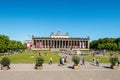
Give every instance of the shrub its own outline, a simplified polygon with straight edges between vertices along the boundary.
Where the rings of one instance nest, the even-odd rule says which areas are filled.
[[[10,61],[8,57],[4,57],[3,59],[2,57],[1,64],[3,67],[5,66],[8,66],[9,68],[10,62]]]
[[[35,66],[43,66],[41,65],[45,62],[44,61],[43,57],[40,56],[36,58],[36,62]]]
[[[73,56],[72,60],[74,63],[74,65],[78,65],[80,61],[80,57],[78,56]]]
[[[117,64],[118,62],[118,57],[111,57],[110,60],[111,65],[113,66]]]

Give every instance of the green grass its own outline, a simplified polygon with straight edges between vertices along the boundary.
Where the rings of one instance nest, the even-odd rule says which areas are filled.
[[[51,57],[53,61],[53,63],[59,62],[60,56],[56,55],[55,52],[56,51],[42,51],[40,52],[43,57],[44,57],[45,61],[45,62],[49,62],[50,60]],[[47,52],[47,57],[46,55]]]
[[[94,58],[98,58],[100,63],[109,63],[109,57],[103,56],[97,56]],[[93,58],[95,57],[92,56],[84,56],[85,60],[91,62],[93,62]]]
[[[110,53],[113,53],[113,56],[117,56],[120,57],[120,53],[119,55],[118,53],[113,51],[114,52],[108,51],[105,53],[105,56],[96,56],[99,60],[100,63],[110,63],[109,58],[110,60],[109,56],[110,58]],[[94,57],[92,56],[84,56],[86,61],[92,62]],[[81,51],[86,53],[89,54],[90,54],[95,51]]]
[[[105,53],[107,56],[110,56],[111,52],[115,57],[116,56],[120,57],[120,54],[116,53],[118,52],[112,52],[109,51]]]
[[[42,57],[44,58],[45,62],[45,63],[49,63],[51,57],[53,59],[53,63],[58,63],[60,58],[61,57],[55,54],[56,52],[56,51],[35,51],[37,52],[29,51],[25,51],[25,52],[17,54],[8,55],[7,57],[10,59],[11,63],[35,63],[37,55],[38,56],[39,56],[39,52],[40,52]],[[96,56],[99,60],[100,63],[109,63],[109,58],[110,52],[106,52],[105,54],[107,55],[103,56]],[[86,61],[88,61],[92,62],[93,60],[93,56],[84,56]],[[88,54],[92,53],[90,52],[92,51],[81,51],[87,53]],[[119,58],[120,56],[120,55],[115,53],[114,51],[114,55],[118,56]],[[2,58],[5,56],[1,55],[0,57],[0,61],[1,59]],[[57,54],[58,53],[63,53],[61,51],[57,51]],[[47,57],[46,55],[47,52]]]
[[[37,55],[38,56],[39,56],[39,52],[34,53],[34,52],[27,51],[22,53],[9,55],[7,57],[10,59],[11,63],[35,63]],[[51,57],[53,59],[53,63],[59,62],[60,57],[57,55],[56,56],[54,51],[40,51],[42,57],[44,58],[46,64],[47,63],[48,63]],[[44,53],[48,53],[47,57],[46,54]],[[0,58],[1,59],[3,57],[5,57],[3,56],[1,57]]]
[[[90,54],[94,51],[86,50],[82,50],[81,52],[88,54]]]

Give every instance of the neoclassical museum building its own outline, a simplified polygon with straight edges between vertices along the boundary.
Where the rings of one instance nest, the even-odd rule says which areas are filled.
[[[49,36],[51,37],[36,37],[32,36],[32,49],[35,50],[60,50],[64,49],[68,50],[66,49],[75,50],[79,50],[77,49],[82,50],[89,50],[90,43],[89,38],[90,37],[84,38],[76,38],[74,37],[75,38],[71,37],[70,39],[68,33],[64,34],[65,35],[61,34],[53,34],[53,33]]]

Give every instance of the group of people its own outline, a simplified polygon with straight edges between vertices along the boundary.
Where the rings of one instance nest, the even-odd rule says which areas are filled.
[[[67,55],[65,55],[65,56],[60,58],[59,63],[60,61],[60,65],[64,65],[67,61]],[[95,66],[99,66],[99,59],[95,57],[93,59],[93,65]],[[81,65],[85,65],[85,60],[83,56],[81,59]],[[49,64],[52,64],[53,62],[52,58],[50,58]]]
[[[99,59],[94,57],[93,60],[93,65],[95,66],[99,66]],[[85,60],[83,56],[81,59],[81,65],[85,65]]]

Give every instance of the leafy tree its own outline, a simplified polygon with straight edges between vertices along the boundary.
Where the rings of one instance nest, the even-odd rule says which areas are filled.
[[[8,52],[6,51],[10,50],[14,51],[15,50],[25,49],[28,48],[19,41],[13,40],[9,40],[9,37],[4,35],[0,35],[0,52]]]
[[[96,40],[92,41],[90,44],[90,48],[95,49],[97,49],[98,43],[98,41]]]
[[[4,35],[0,35],[0,52],[6,52],[7,50],[7,46],[9,41],[9,37]]]
[[[28,48],[19,41],[11,40],[10,42],[9,40],[9,45],[8,46],[9,50],[13,50],[11,51],[16,50],[17,50],[17,51],[21,49],[25,49]]]
[[[119,49],[118,45],[117,41],[118,42],[116,38],[105,38],[101,39],[95,40],[90,43],[90,47],[93,49],[101,49],[114,50],[118,50]]]
[[[0,52],[5,52],[7,49],[7,44],[6,46],[5,41],[0,39]]]
[[[98,44],[97,48],[98,46],[98,49],[104,49],[105,45],[103,44]]]

